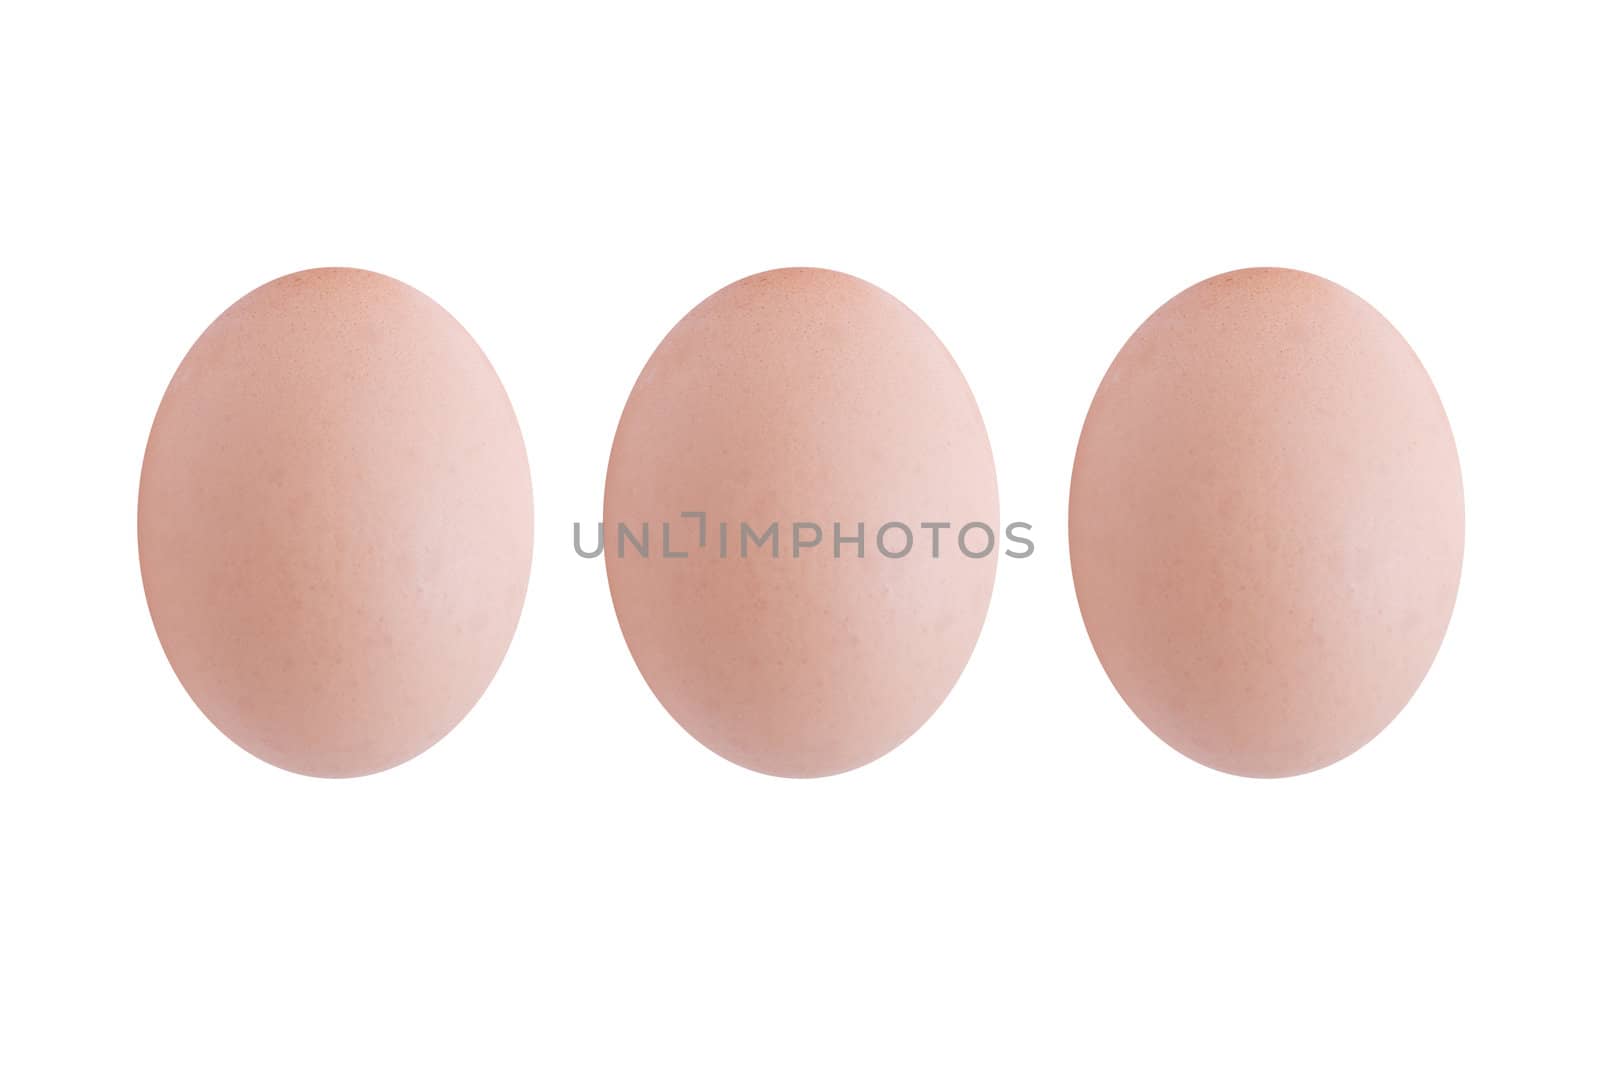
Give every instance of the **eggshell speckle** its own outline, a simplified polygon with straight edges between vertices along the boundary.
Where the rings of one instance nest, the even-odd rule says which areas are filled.
[[[1324,279],[1292,270],[1255,269],[1222,274],[1184,291],[1151,316],[1128,341],[1106,375],[1085,421],[1072,479],[1069,527],[1073,576],[1089,636],[1110,678],[1134,712],[1164,741],[1199,762],[1232,773],[1268,777],[1308,772],[1350,755],[1384,728],[1413,695],[1439,648],[1453,607],[1462,563],[1464,523],[1461,475],[1446,415],[1423,367],[1395,329],[1359,297]]]
[[[798,778],[839,773],[882,756],[912,734],[942,702],[970,657],[986,612],[999,552],[970,558],[954,547],[958,528],[971,521],[997,525],[997,491],[992,457],[979,411],[954,361],[925,324],[892,296],[857,278],[824,270],[790,269],[756,275],[725,288],[695,308],[665,338],[641,374],[619,423],[607,478],[604,509],[608,576],[621,630],[644,677],[668,711],[706,747],[753,770]],[[782,555],[719,556],[721,523],[781,526]],[[912,528],[917,548],[899,559],[879,554],[875,534],[889,521]],[[617,524],[653,527],[657,554],[617,553]],[[824,545],[793,554],[794,522],[816,523]],[[952,522],[936,558],[921,522]],[[865,533],[864,554],[834,544],[834,523],[845,536]],[[663,522],[671,522],[671,537],[687,558],[660,556]],[[706,513],[707,542],[699,543],[698,520],[680,518],[686,510]],[[898,552],[904,539],[897,529],[885,544]]]
[[[391,278],[354,269],[321,269],[283,277],[250,293],[222,314],[196,342],[166,390],[149,439],[140,488],[138,527],[141,566],[152,618],[173,669],[204,714],[240,746],[285,770],[330,777],[370,774],[418,755],[455,726],[483,693],[507,649],[525,598],[531,556],[532,504],[527,459],[512,408],[488,361],[462,327],[427,296]]]

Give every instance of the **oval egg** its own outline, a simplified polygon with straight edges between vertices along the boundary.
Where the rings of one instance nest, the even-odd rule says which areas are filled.
[[[490,364],[465,330],[431,299],[392,278],[353,269],[319,269],[282,277],[241,298],[205,331],[179,367],[159,408],[145,455],[137,513],[140,560],[150,611],[163,648],[186,690],[218,728],[252,754],[291,771],[329,777],[369,774],[405,761],[434,744],[470,710],[493,677],[513,634],[526,593],[532,542],[532,499],[526,454],[511,406]]]
[[[998,503],[993,460],[979,410],[956,364],[928,327],[894,297],[857,278],[821,269],[786,269],[745,278],[705,300],[672,329],[645,366],[621,416],[607,474],[603,528],[609,582],[622,633],[647,683],[673,717],[707,748],[750,769],[778,775],[809,778],[846,771],[880,757],[911,735],[943,701],[970,657],[986,613],[995,574]]]
[[[1105,376],[1085,421],[1073,471],[1069,520],[1072,572],[1085,625],[1106,672],[1131,709],[1165,742],[1197,761],[1230,773],[1267,777],[1306,773],[1350,755],[1386,727],[1418,687],[1442,642],[1460,577],[1464,532],[1462,485],[1455,446],[1443,408],[1422,365],[1394,327],[1356,295],[1318,276],[1281,269],[1252,269],[1219,275],[1180,293],[1150,317],[1130,338]]]

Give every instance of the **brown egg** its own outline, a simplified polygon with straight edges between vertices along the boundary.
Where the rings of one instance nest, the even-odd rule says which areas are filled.
[[[427,296],[386,276],[349,269],[321,269],[283,277],[244,296],[206,330],[180,365],[157,413],[144,461],[138,516],[140,559],[151,614],[167,656],[189,694],[220,730],[256,756],[291,771],[333,777],[368,774],[413,758],[453,728],[483,693],[507,649],[522,607],[530,569],[532,505],[528,465],[516,418],[492,367],[463,328]]]
[[[997,494],[992,456],[978,409],[954,361],[925,324],[887,293],[847,274],[792,268],[749,277],[718,292],[690,312],[665,338],[642,372],[619,423],[607,477],[604,514],[605,553],[613,601],[624,636],[643,676],[668,711],[706,747],[753,770],[787,776],[821,776],[849,770],[887,753],[920,727],[947,695],[971,654],[984,619],[995,573]],[[650,540],[648,557],[637,542],[645,532]]]
[[[1439,648],[1455,599],[1463,551],[1463,495],[1456,451],[1443,408],[1421,364],[1395,329],[1363,300],[1325,279],[1292,270],[1254,269],[1222,274],[1186,290],[1153,314],[1126,343],[1101,384],[1085,422],[1072,479],[1069,527],[1073,576],[1088,633],[1111,680],[1134,712],[1162,739],[1189,757],[1223,771],[1267,778],[1308,772],[1352,754],[1390,722],[1417,688]]]

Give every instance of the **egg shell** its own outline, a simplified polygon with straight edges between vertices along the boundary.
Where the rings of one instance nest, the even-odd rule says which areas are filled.
[[[183,685],[208,718],[242,748],[284,769],[331,778],[372,773],[412,758],[444,736],[478,700],[507,651],[527,590],[532,542],[532,498],[526,453],[512,408],[490,364],[464,329],[431,299],[395,279],[355,269],[318,269],[280,278],[243,297],[205,331],[179,366],[157,413],[142,469],[138,517],[140,559],[150,611],[164,650]]]
[[[610,588],[622,633],[645,680],[671,715],[700,742],[733,762],[770,774],[804,778],[839,773],[878,758],[908,738],[939,706],[967,663],[984,620],[1000,551],[969,558],[954,545],[960,527],[974,521],[997,527],[998,501],[992,454],[976,403],[954,361],[923,321],[889,294],[853,276],[819,269],[784,269],[742,279],[702,302],[668,333],[640,375],[619,422],[606,482],[604,515]],[[779,523],[783,553],[740,556],[740,524],[762,531],[772,521]],[[917,543],[903,558],[878,553],[877,533],[891,521],[906,524]],[[618,544],[619,523],[637,531],[649,522],[658,553],[647,559]],[[793,554],[794,522],[817,524],[825,545]],[[668,523],[682,560],[660,556],[662,521]],[[936,558],[924,522],[950,522]],[[836,522],[845,538],[864,533],[864,552],[834,541]],[[721,557],[719,524],[732,524],[732,552]],[[680,514],[706,512],[706,544],[700,546],[698,522]],[[895,530],[883,545],[899,552],[905,537]],[[975,528],[968,545],[983,545]]]
[[[1236,774],[1267,777],[1306,773],[1350,755],[1390,723],[1420,684],[1440,645],[1455,601],[1463,554],[1464,516],[1461,474],[1446,414],[1423,367],[1397,331],[1361,298],[1318,276],[1284,269],[1251,269],[1219,275],[1184,291],[1153,314],[1128,340],[1104,378],[1085,421],[1072,476],[1069,526],[1072,572],[1085,625],[1106,672],[1131,709],[1164,741],[1199,762]]]

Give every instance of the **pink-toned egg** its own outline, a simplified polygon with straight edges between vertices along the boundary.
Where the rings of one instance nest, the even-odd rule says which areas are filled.
[[[248,294],[222,314],[195,343],[171,382],[155,419],[143,465],[138,516],[140,559],[151,614],[168,659],[190,695],[215,725],[246,750],[285,769],[321,776],[360,776],[406,761],[435,743],[469,711],[494,675],[518,621],[528,581],[532,538],[532,500],[526,455],[513,410],[491,366],[463,328],[427,296],[391,278],[355,269],[321,269],[282,277]]]
[[[1296,271],[1254,268],[1210,278],[1171,299],[1133,334],[1104,378],[1085,422],[1073,473],[1069,523],[1073,577],[1088,634],[1113,684],[1144,723],[1178,751],[1217,769],[1251,776],[1283,776],[1314,770],[1353,753],[1386,726],[1414,693],[1439,649],[1456,595],[1463,553],[1463,495],[1456,451],[1443,408],[1423,367],[1395,329],[1359,297],[1324,279]]]
[[[608,576],[621,630],[645,679],[668,711],[703,744],[736,763],[771,774],[802,777],[839,773],[880,757],[911,735],[940,705],[970,657],[986,612],[1000,547],[971,557],[958,543],[966,526],[966,551],[981,551],[998,521],[993,459],[979,411],[955,362],[923,321],[887,293],[857,278],[824,270],[789,269],[752,276],[723,289],[696,307],[666,336],[642,372],[619,422],[606,483],[604,514]],[[765,534],[776,524],[776,545],[748,540]],[[648,557],[634,540],[648,532]]]

